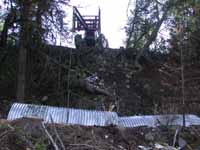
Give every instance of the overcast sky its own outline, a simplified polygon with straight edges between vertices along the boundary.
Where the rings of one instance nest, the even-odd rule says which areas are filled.
[[[125,37],[125,33],[124,29],[123,29],[126,24],[127,20],[127,8],[129,0],[71,0],[71,2],[70,4],[75,6],[82,7],[83,8],[78,8],[82,15],[97,15],[98,13],[98,7],[100,7],[101,11],[101,19],[102,19],[101,23],[102,29],[102,33],[105,35],[109,42],[109,46],[112,48],[119,48],[119,47],[124,45]]]

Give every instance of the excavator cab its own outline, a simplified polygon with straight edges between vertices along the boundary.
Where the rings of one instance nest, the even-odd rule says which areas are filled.
[[[87,30],[85,33],[85,37],[86,45],[90,47],[96,46],[95,45],[95,38],[96,36],[94,31],[92,30]]]
[[[101,32],[101,15],[100,8],[98,15],[94,16],[88,15],[90,16],[82,16],[76,7],[74,5],[73,10],[73,31],[84,31],[84,35],[80,34],[77,34],[75,37],[75,45],[77,49],[78,49],[83,46],[91,47],[95,47],[97,46],[101,48],[105,48],[108,47],[108,42],[104,35]]]

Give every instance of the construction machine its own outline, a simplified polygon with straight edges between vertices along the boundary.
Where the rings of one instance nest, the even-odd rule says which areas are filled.
[[[108,42],[104,35],[101,32],[101,13],[100,8],[98,15],[92,15],[94,16],[88,15],[82,16],[80,12],[78,11],[77,7],[74,6],[73,9],[73,30],[74,32],[78,31],[84,31],[84,34],[76,34],[74,39],[76,48],[78,49],[85,46],[90,47],[107,48],[108,46]]]

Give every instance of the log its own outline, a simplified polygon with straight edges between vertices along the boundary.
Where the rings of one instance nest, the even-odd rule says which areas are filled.
[[[108,96],[112,96],[112,94],[105,89],[100,88],[98,85],[93,85],[95,84],[90,83],[86,80],[85,79],[81,79],[79,83],[80,83],[80,87],[85,89],[87,91],[93,94],[98,94]]]

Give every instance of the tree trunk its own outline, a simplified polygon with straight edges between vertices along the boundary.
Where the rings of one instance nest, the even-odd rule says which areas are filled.
[[[17,86],[17,100],[19,100],[24,101],[25,97],[26,77],[26,69],[27,53],[27,49],[25,47],[21,46],[19,51],[18,62],[18,71]]]
[[[37,34],[36,32],[37,43],[40,44],[41,44],[42,40],[43,31],[42,30],[42,7],[45,7],[41,5],[43,4],[43,3],[39,1],[38,8],[36,14],[36,30]]]
[[[23,101],[24,101],[25,97],[26,81],[26,69],[27,57],[27,53],[28,35],[28,30],[29,8],[29,4],[27,0],[25,0],[20,2],[20,8],[21,8],[20,12],[21,22],[20,39],[20,46],[18,60],[18,67],[17,84],[17,99]]]

